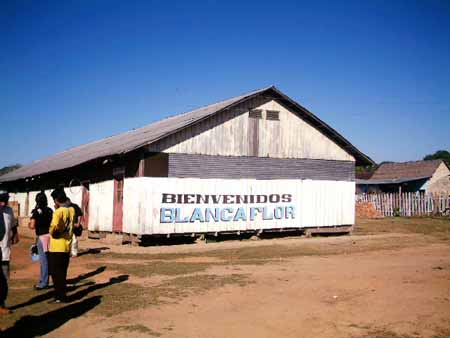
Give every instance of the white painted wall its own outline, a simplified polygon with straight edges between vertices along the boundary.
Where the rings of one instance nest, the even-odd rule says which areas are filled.
[[[253,180],[245,179],[241,180],[160,178],[130,178],[125,180],[124,187],[123,214],[123,231],[127,233],[142,234],[192,233],[266,229],[293,227],[317,227],[354,224],[354,205],[355,183],[338,181],[284,180]],[[202,222],[198,221],[183,223],[161,223],[161,207],[181,208],[183,216],[191,215],[195,208],[234,208],[243,207],[249,217],[251,207],[265,207],[269,210],[285,206],[293,206],[295,210],[295,219],[263,220],[259,213],[254,221],[246,220],[232,221],[228,222],[218,221]],[[293,197],[291,202],[281,203],[217,204],[162,204],[162,193],[180,194],[251,195],[289,194]]]
[[[19,203],[19,217],[28,216],[27,211],[25,210],[27,195],[27,193],[10,193],[10,201],[14,201]]]
[[[450,193],[450,171],[448,167],[442,162],[438,167],[433,175],[428,182],[428,187],[427,192],[432,193]]]
[[[71,202],[76,204],[81,207],[82,195],[82,187],[80,186],[74,186],[76,187],[64,188],[64,190],[67,196],[71,201]],[[29,193],[29,212],[30,214],[36,204],[35,201],[36,195],[40,192],[38,191],[32,191],[30,192]],[[48,200],[48,205],[53,211],[54,209],[54,204],[52,196],[51,198],[51,193],[54,189],[49,189],[44,191]]]
[[[29,202],[29,210],[25,210],[26,204],[27,194],[26,192],[22,193],[10,193],[10,201],[15,201],[19,203],[19,209],[20,217],[30,216],[31,212],[35,206],[35,200],[36,196],[39,191],[30,191],[28,196]],[[77,204],[81,207],[82,195],[82,186],[75,186],[77,187],[65,188],[66,195],[70,198],[72,202]],[[49,206],[53,211],[54,207],[53,200],[51,196],[52,189],[44,191],[47,197]]]
[[[92,231],[112,231],[113,205],[113,201],[114,183],[112,180],[94,184],[90,184],[89,191],[90,191],[89,204],[89,224],[88,228]]]

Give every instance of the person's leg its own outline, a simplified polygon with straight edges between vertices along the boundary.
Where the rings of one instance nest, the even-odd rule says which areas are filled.
[[[4,308],[5,307],[5,303],[7,296],[8,289],[7,280],[3,272],[3,269],[0,269],[0,308]],[[2,262],[1,257],[2,259],[1,251],[1,247],[0,250],[0,262]]]
[[[62,300],[63,290],[62,292],[63,284],[63,273],[61,255],[63,253],[55,252],[50,252],[49,255],[49,261],[50,273],[52,277],[54,287],[55,291],[55,300]]]
[[[7,280],[9,280],[10,276],[10,262],[8,261],[2,261],[2,268],[4,275]]]
[[[65,300],[66,298],[67,277],[68,268],[70,260],[70,253],[64,253],[66,254],[62,254],[61,262],[62,278],[61,276],[62,281],[61,292],[61,300]]]
[[[9,265],[9,261],[1,261],[0,278],[1,280],[0,285],[1,283],[0,300],[0,315],[3,314],[8,314],[12,312],[10,310],[6,308],[6,301],[8,294],[8,281],[10,273]]]
[[[40,278],[39,283],[35,286],[38,288],[46,288],[48,285],[49,280],[48,273],[48,264],[46,252],[44,250],[43,244],[41,240],[39,238],[38,243],[38,249],[40,264]]]
[[[78,244],[77,235],[76,237],[73,233],[71,248],[71,256],[73,257],[77,257],[78,253]]]

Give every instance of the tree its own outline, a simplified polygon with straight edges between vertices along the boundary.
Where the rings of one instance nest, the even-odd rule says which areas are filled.
[[[374,164],[375,165],[361,166],[356,166],[355,171],[355,175],[357,179],[370,179],[370,178],[378,167],[378,165]]]
[[[21,167],[23,165],[17,164],[13,164],[15,165],[6,166],[0,169],[0,176],[17,169]]]
[[[430,160],[441,159],[445,161],[449,166],[450,164],[450,155],[449,151],[443,150],[439,150],[434,153],[435,154],[428,155],[423,158],[425,160]]]

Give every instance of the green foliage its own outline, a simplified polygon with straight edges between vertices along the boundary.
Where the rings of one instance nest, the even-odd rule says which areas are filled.
[[[364,179],[369,179],[378,167],[377,165],[371,165],[367,166],[356,166],[355,169],[355,173],[357,177],[357,178]]]
[[[445,161],[449,166],[450,164],[450,152],[446,150],[439,150],[432,154],[428,155],[423,158],[425,160],[430,160],[441,159]]]
[[[0,169],[0,176],[17,169],[21,167],[21,165],[19,164],[13,164],[15,165],[6,166]]]

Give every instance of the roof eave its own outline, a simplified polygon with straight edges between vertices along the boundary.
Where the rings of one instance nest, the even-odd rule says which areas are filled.
[[[315,115],[307,109],[280,91],[274,86],[268,88],[274,91],[285,100],[296,107],[301,111],[309,118],[319,124],[319,127],[314,125],[319,131],[323,132],[320,127],[322,127],[326,133],[326,136],[333,140],[334,142],[348,153],[354,157],[356,161],[356,165],[368,166],[369,165],[375,165],[376,163],[368,156],[360,151],[337,131]],[[333,138],[334,135],[336,139]]]

